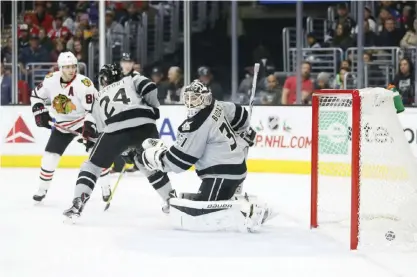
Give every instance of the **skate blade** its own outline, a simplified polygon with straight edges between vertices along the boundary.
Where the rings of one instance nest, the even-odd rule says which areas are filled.
[[[167,215],[170,213],[170,206],[169,205],[165,205],[161,207],[162,212]]]
[[[63,222],[66,224],[71,225],[73,225],[77,223],[80,216],[78,215],[72,215],[71,217],[65,216],[65,218]]]
[[[104,211],[107,211],[110,206],[110,202],[108,203],[107,203],[104,209]]]
[[[262,225],[263,224],[273,219],[279,215],[278,212],[276,212],[270,208],[267,208],[269,209],[265,212],[264,217],[262,221]]]
[[[43,205],[43,201],[41,200],[42,201],[33,200],[34,207],[35,206],[42,206]]]

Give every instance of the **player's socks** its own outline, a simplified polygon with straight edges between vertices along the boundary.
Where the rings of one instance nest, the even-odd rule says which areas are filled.
[[[40,175],[40,182],[38,191],[33,195],[33,200],[37,201],[38,202],[42,201],[45,197],[49,188],[53,177],[54,171],[48,170],[41,168]]]

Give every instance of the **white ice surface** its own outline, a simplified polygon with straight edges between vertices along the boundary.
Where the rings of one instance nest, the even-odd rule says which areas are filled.
[[[101,199],[101,189],[97,187],[77,225],[64,225],[62,212],[71,206],[75,181],[79,170],[57,169],[51,189],[41,205],[35,205],[31,198],[38,185],[38,169],[0,169],[1,196],[0,201],[0,277],[29,276],[55,277],[80,276],[128,276],[159,277],[246,276],[269,277],[304,276],[337,277],[376,276],[417,276],[417,254],[391,251],[349,251],[348,238],[341,232],[330,235],[320,230],[310,231],[309,226],[309,176],[301,176],[265,174],[249,174],[243,190],[267,199],[279,214],[265,226],[261,233],[255,234],[227,233],[196,233],[172,230],[165,215],[160,211],[160,198],[142,176],[137,174],[124,176],[108,212],[103,212],[104,204]],[[193,172],[170,175],[174,187],[179,191],[196,192],[199,182]],[[117,177],[112,175],[113,184]]]

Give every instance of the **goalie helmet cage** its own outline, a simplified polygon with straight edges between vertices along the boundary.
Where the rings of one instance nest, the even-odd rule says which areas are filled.
[[[360,113],[361,107],[359,91],[357,90],[321,90],[313,94],[312,101],[312,134],[311,157],[311,215],[310,222],[311,228],[318,228],[318,199],[319,149],[319,101],[321,95],[339,94],[340,95],[351,95],[352,99],[352,127],[351,134],[352,138],[351,173],[351,201],[350,236],[350,249],[354,250],[358,247],[359,224],[359,183],[360,157],[359,153],[360,149],[360,122],[361,118]]]
[[[311,191],[310,228],[316,228],[327,223],[342,223],[338,227],[349,224],[350,250],[356,250],[359,245],[401,244],[404,237],[407,244],[411,241],[416,242],[417,226],[417,218],[410,210],[417,206],[417,165],[414,158],[393,104],[392,93],[382,88],[370,88],[358,90],[321,90],[314,93],[312,99],[312,133],[311,156]],[[396,232],[393,241],[386,236],[391,230]],[[332,216],[337,217],[336,222]]]

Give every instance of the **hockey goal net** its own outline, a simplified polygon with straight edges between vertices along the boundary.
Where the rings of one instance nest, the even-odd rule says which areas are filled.
[[[312,146],[311,201],[311,228],[321,227],[342,229],[346,240],[349,232],[351,250],[366,245],[378,246],[395,245],[415,247],[417,239],[417,164],[405,136],[394,106],[393,93],[382,88],[370,88],[358,90],[325,90],[314,93],[312,100]]]

